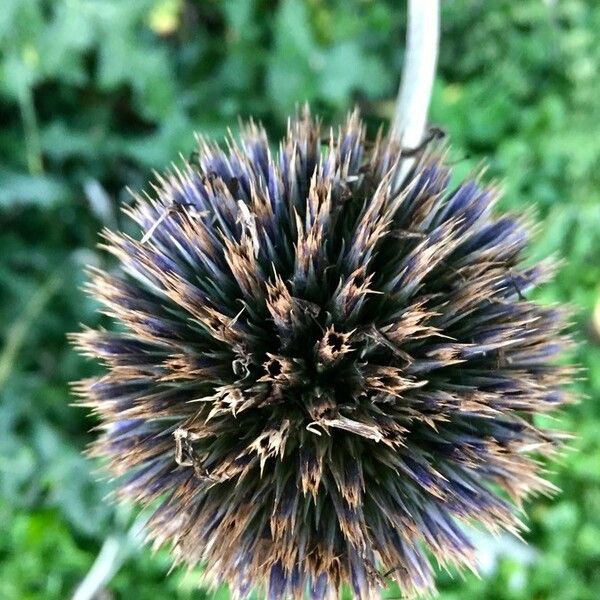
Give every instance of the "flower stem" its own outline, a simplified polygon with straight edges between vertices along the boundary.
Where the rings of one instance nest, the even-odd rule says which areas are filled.
[[[408,0],[408,17],[406,43],[406,49],[401,81],[390,135],[406,148],[418,147],[424,136],[436,69],[440,32],[440,0]],[[403,161],[396,177],[396,188],[402,183],[415,160],[409,159]]]

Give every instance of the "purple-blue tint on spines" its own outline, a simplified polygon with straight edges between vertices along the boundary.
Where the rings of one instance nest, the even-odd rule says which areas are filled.
[[[461,221],[458,226],[458,230],[462,232],[466,232],[475,226],[476,224],[483,216],[489,208],[494,196],[491,192],[478,190],[479,192],[472,203],[466,207],[461,215],[460,214]]]
[[[513,237],[512,242],[515,242],[520,246],[525,244],[527,240],[526,232],[513,217],[503,217],[494,222],[487,225],[469,239],[461,248],[467,252],[473,250],[481,251],[493,246],[500,246],[511,237]],[[507,247],[508,251],[512,249]]]
[[[435,518],[436,505],[431,501],[425,501],[420,508],[419,513],[423,526],[422,532],[427,540],[432,541],[438,541],[445,538],[444,530]]]
[[[532,289],[537,283],[542,275],[542,270],[537,266],[522,272],[509,273],[500,279],[497,284],[497,288],[505,288],[509,296],[518,295],[522,295]]]
[[[497,350],[497,344],[480,344],[474,347],[465,347],[461,349],[460,354],[461,359],[469,359],[479,357],[484,357],[488,352],[492,352]]]
[[[448,473],[444,473],[448,480],[449,488],[454,496],[456,496],[463,504],[468,505],[476,503],[481,496],[480,491],[457,480],[455,474],[449,475]]]
[[[230,271],[222,252],[216,254],[215,260],[204,253],[198,255],[201,261],[202,266],[204,266],[207,272],[206,274],[216,282],[218,282],[219,288],[214,291],[221,292],[225,292],[229,289],[233,289],[233,283],[229,275]],[[205,290],[207,285],[202,285],[201,279],[196,276],[195,281],[202,286]]]
[[[430,182],[431,173],[432,169],[430,168],[419,173],[415,181],[411,183],[411,188],[404,201],[404,205],[408,211],[410,206],[411,208],[416,199],[419,198]]]
[[[460,229],[465,231],[473,225],[483,214],[488,208],[493,196],[487,192],[482,192],[476,181],[469,181],[462,185],[451,195],[435,220],[436,224],[440,224],[454,218],[461,220]]]
[[[431,533],[434,538],[445,538],[451,541],[455,547],[460,548],[464,546],[460,538],[455,533],[450,521],[443,512],[439,509],[439,500],[435,499],[429,502],[426,502],[421,512],[421,516],[426,525],[426,529]]]
[[[524,424],[517,422],[506,422],[493,422],[489,424],[489,433],[495,438],[498,443],[504,443],[516,440],[521,440],[523,436],[523,431],[525,428]]]
[[[151,272],[153,266],[165,273],[170,272],[182,274],[181,268],[175,261],[163,252],[155,251],[150,246],[138,247],[131,245],[131,250],[136,253],[131,257],[131,261],[138,272],[142,273],[153,279],[156,279]],[[146,266],[143,262],[150,260],[154,264],[150,267]]]
[[[404,563],[414,567],[411,573],[411,577],[414,581],[416,585],[423,587],[427,586],[429,582],[424,574],[428,572],[428,563],[426,559],[418,548],[413,549],[406,544],[394,530],[389,530],[389,536],[392,543],[400,555],[404,557]]]
[[[140,447],[148,437],[148,433],[143,435],[134,435],[122,436],[115,438],[109,435],[108,444],[109,448],[117,454],[131,450]]]
[[[172,204],[176,206],[187,207],[191,207],[200,211],[206,209],[206,192],[202,184],[199,176],[195,173],[188,173],[187,178],[180,182],[181,189],[175,188],[172,192]]]
[[[448,509],[454,513],[457,518],[461,518],[465,519],[470,517],[472,514],[472,505],[467,505],[449,496],[445,501],[445,505]]]
[[[440,360],[418,360],[409,365],[405,367],[406,373],[414,375],[419,374],[427,373],[438,369],[443,368],[448,366],[447,362]]]
[[[246,575],[242,573],[237,580],[236,588],[237,596],[241,599],[247,598],[251,595],[252,589],[252,583]]]
[[[178,403],[184,404],[191,400],[190,393],[184,390],[180,393],[173,393],[156,395],[151,401],[148,401],[153,411],[160,411],[171,408]]]
[[[303,582],[302,574],[298,565],[296,564],[292,569],[288,577],[289,582],[289,586],[292,591],[296,591],[300,590]]]
[[[267,185],[269,197],[273,211],[279,217],[282,205],[279,189],[279,179],[276,173],[275,166],[274,164],[269,164],[268,171],[266,175]]]
[[[149,480],[146,485],[145,489],[147,489],[151,495],[156,494],[167,489],[172,489],[177,486],[182,484],[187,481],[191,480],[194,476],[194,471],[187,469],[177,469],[174,458],[171,464],[167,463],[170,467],[169,471],[160,476]]]
[[[110,431],[111,437],[117,437],[131,432],[138,427],[147,423],[146,419],[124,419],[114,422]]]
[[[408,277],[415,269],[419,257],[414,254],[409,254],[406,258],[401,264],[401,268],[399,270],[403,272],[401,275],[400,281],[402,281]]]
[[[145,391],[147,387],[145,383],[141,383],[136,381],[123,381],[115,382],[104,379],[100,379],[95,381],[90,385],[90,389],[96,399],[110,401],[116,400]]]
[[[419,401],[419,405],[422,410],[426,412],[432,410],[437,409],[439,402],[438,398],[429,396],[430,395],[423,394],[418,397]],[[439,443],[445,443],[442,439]]]
[[[357,142],[357,135],[353,131],[345,134],[342,139],[341,143],[339,147],[340,164],[344,165],[347,159],[349,155],[355,154],[356,150]]]
[[[230,191],[235,200],[241,199],[247,201],[251,198],[251,187],[250,180],[255,178],[255,175],[249,173],[247,167],[232,153],[229,157],[229,163],[234,176],[224,177],[223,180]]]
[[[278,155],[279,161],[279,170],[281,174],[284,187],[287,192],[288,184],[288,179],[290,168],[290,157],[286,151],[280,151]]]
[[[268,178],[269,166],[270,168],[269,161],[268,146],[264,140],[255,138],[245,138],[244,143],[251,163],[255,168],[258,167],[257,172],[266,179]]]
[[[548,343],[541,346],[535,350],[529,350],[512,354],[511,356],[516,359],[516,364],[521,367],[538,365],[539,363],[548,364],[548,360],[560,354],[564,348],[563,345],[557,342],[558,343]]]
[[[406,469],[416,482],[420,484],[421,486],[426,487],[432,484],[434,480],[430,472],[417,462],[407,455],[402,455],[402,461],[406,467]]]
[[[183,194],[179,193],[173,200],[174,204],[186,205],[190,204],[199,211],[209,210],[211,206],[209,198],[210,194],[203,182],[201,177],[197,172],[187,173],[188,178],[181,184],[183,187]]]
[[[124,337],[119,334],[106,333],[102,336],[98,335],[93,339],[91,343],[98,354],[104,357],[116,357],[134,355],[137,362],[143,361],[146,354],[157,349],[151,345],[135,339]]]
[[[516,382],[512,376],[507,376],[492,374],[487,374],[482,375],[476,372],[478,374],[470,374],[470,381],[474,385],[476,385],[478,389],[485,390],[501,391],[507,393],[520,391],[521,389],[520,385]]]
[[[484,451],[486,446],[485,442],[480,438],[458,430],[453,432],[453,431],[446,429],[444,432],[449,441],[452,441],[458,448],[465,447],[480,452]],[[474,418],[467,421],[463,420],[455,422],[455,426],[461,426],[468,431],[473,431],[478,436],[482,435],[478,430],[481,424],[485,425],[487,423],[479,418]]]
[[[329,147],[321,160],[320,167],[321,177],[325,180],[330,178],[334,182],[331,187],[334,187],[339,180],[335,175],[335,169],[337,164],[335,152],[334,153]]]
[[[358,132],[352,131],[343,136],[339,151],[339,161],[340,165],[345,165],[348,160],[348,174],[353,175],[357,174],[361,165],[363,153]]]
[[[441,226],[434,229],[428,233],[426,240],[429,247],[437,244],[447,237],[448,233],[444,227]]]
[[[448,170],[440,168],[437,164],[429,164],[420,171],[415,182],[411,184],[410,191],[405,200],[405,207],[412,207],[417,199],[420,198],[438,194],[446,189],[449,179]]]
[[[132,489],[145,488],[148,483],[156,478],[161,480],[160,474],[168,469],[170,471],[172,470],[172,466],[163,456],[150,460],[141,467],[130,472],[122,479],[123,486]]]
[[[471,542],[462,530],[460,530],[456,523],[448,517],[448,514],[440,510],[437,514],[441,521],[440,525],[447,535],[452,541],[454,545],[458,548],[468,549],[473,550],[474,548]]]
[[[232,168],[230,161],[223,151],[219,149],[216,149],[209,154],[205,154],[202,156],[201,163],[202,172],[211,178],[218,177],[226,181],[227,181],[236,176]]]
[[[222,506],[219,510],[213,512],[211,516],[207,521],[202,531],[202,535],[206,541],[211,538],[210,537],[216,530],[220,525],[223,520],[224,516],[224,510]]]
[[[215,258],[219,263],[221,268],[219,269],[214,260],[207,255],[203,248],[196,242],[185,235],[175,217],[171,217],[163,221],[153,236],[163,247],[165,254],[169,253],[174,262],[179,265],[176,273],[181,274],[186,270],[194,270],[199,267],[208,267],[212,272],[221,273],[223,268],[227,268],[222,252],[215,252]],[[205,235],[210,238],[213,243],[214,247],[221,247],[221,242],[216,240],[213,231],[206,228]]]
[[[534,265],[527,268],[516,275],[526,280],[526,283],[534,283],[538,281],[540,277],[544,274],[544,268],[540,265]]]
[[[564,401],[565,393],[559,390],[554,390],[542,396],[543,401],[549,404],[558,404]]]
[[[327,594],[328,588],[328,579],[327,574],[323,571],[313,583],[311,587],[310,592],[311,600],[323,600]]]
[[[496,323],[490,322],[487,328],[481,326],[473,328],[473,331],[469,339],[470,343],[483,346],[500,342],[504,343],[514,341],[506,338],[507,331],[513,331],[519,332],[519,328],[514,328],[511,330],[511,326],[504,323]],[[525,335],[527,332],[523,332]]]
[[[184,485],[194,477],[194,472],[187,469],[176,469],[174,459],[171,463],[167,462],[166,465],[169,471],[167,471],[155,479],[148,482],[148,486],[147,488],[151,495],[158,494],[163,490],[169,489],[173,486]]]
[[[159,242],[170,254],[174,254],[177,258],[181,257],[186,259],[177,245],[181,246],[184,252],[190,254],[194,252],[194,247],[191,242],[183,232],[182,227],[184,220],[183,215],[174,214],[170,214],[168,218],[162,220],[162,221],[154,232],[153,239]],[[172,242],[176,239],[176,245]]]
[[[284,597],[284,596],[288,583],[285,573],[280,561],[278,561],[271,567],[269,580],[268,597],[269,600],[279,600]]]
[[[152,334],[160,338],[170,337],[177,334],[176,333],[165,320],[157,317],[148,316],[140,318],[140,323]]]
[[[129,432],[120,432],[118,433],[112,430],[107,433],[107,439],[115,442],[129,440],[134,440],[135,443],[140,445],[147,441],[151,441],[151,444],[158,444],[172,439],[172,432],[170,431],[165,432],[158,430],[155,423],[150,423],[146,421],[145,426],[139,426],[130,430]]]
[[[235,565],[236,565],[240,580],[247,580],[247,574],[251,567],[251,557],[248,553],[243,551],[239,547],[232,557]]]
[[[478,304],[477,310],[469,314],[469,321],[468,325],[476,326],[483,325],[506,318],[516,319],[527,315],[526,310],[527,306],[503,302],[489,298]],[[495,287],[501,297],[512,296],[516,291],[512,285],[509,289],[506,285],[499,285]]]
[[[122,397],[116,400],[112,399],[111,409],[114,413],[119,414],[123,412],[127,411],[135,407],[136,403],[139,399],[139,394],[130,394],[130,395]]]
[[[228,239],[239,241],[242,231],[242,227],[237,221],[237,217],[238,211],[237,206],[229,204],[231,201],[227,199],[217,192],[215,195],[211,195],[210,200],[211,206],[210,210],[214,228],[218,230]]]
[[[351,582],[353,590],[357,597],[362,597],[361,591],[368,589],[367,577],[366,576],[366,571],[362,563],[363,559],[357,555],[353,548],[349,553],[350,555],[350,566]]]
[[[210,300],[208,295],[193,284],[186,282],[186,284],[178,291],[183,301],[187,304],[200,307],[209,304]]]
[[[121,294],[118,300],[120,305],[124,309],[128,311],[142,310],[146,310],[150,307],[151,303],[141,297],[143,294],[141,290],[138,294],[134,295],[127,295],[127,293]]]

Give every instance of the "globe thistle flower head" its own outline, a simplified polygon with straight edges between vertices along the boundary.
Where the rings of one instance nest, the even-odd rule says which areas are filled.
[[[442,151],[429,150],[417,161],[405,183],[397,189],[394,175],[404,159],[400,146],[381,136],[369,144],[358,114],[352,114],[338,132],[323,139],[320,124],[307,113],[291,123],[278,151],[272,153],[265,132],[251,122],[225,149],[199,138],[195,160],[158,178],[151,195],[140,197],[129,213],[141,228],[140,241],[121,233],[105,232],[105,247],[120,263],[116,272],[93,271],[89,290],[119,326],[116,331],[88,330],[74,336],[82,351],[105,362],[107,374],[77,383],[77,392],[99,417],[103,433],[92,448],[118,479],[119,496],[155,509],[147,528],[156,545],[170,544],[176,562],[203,566],[205,578],[212,583],[228,582],[235,598],[263,586],[269,598],[334,598],[347,583],[357,598],[373,598],[390,577],[409,596],[433,590],[432,558],[444,565],[474,567],[474,548],[460,522],[475,522],[490,530],[518,532],[520,504],[531,494],[549,492],[538,458],[552,454],[560,444],[560,434],[534,426],[534,415],[553,411],[567,399],[561,388],[569,373],[554,360],[565,345],[561,310],[532,303],[524,294],[552,274],[549,262],[524,267],[523,253],[529,237],[523,218],[493,215],[496,190],[470,178],[453,188]]]

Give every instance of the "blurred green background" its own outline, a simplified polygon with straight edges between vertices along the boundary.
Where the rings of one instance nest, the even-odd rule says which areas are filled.
[[[196,586],[197,577],[177,571],[167,577],[168,557],[139,546],[135,510],[114,507],[104,499],[111,483],[98,480],[94,464],[81,455],[95,422],[71,404],[68,382],[95,373],[95,365],[76,356],[67,343],[65,333],[100,323],[94,304],[81,293],[84,265],[107,261],[95,248],[100,227],[127,227],[118,207],[130,201],[126,186],[140,190],[152,173],[192,150],[194,130],[220,138],[241,116],[256,115],[274,136],[280,135],[296,102],[309,100],[326,121],[338,122],[357,103],[373,130],[390,119],[404,52],[405,2],[356,0],[212,1],[175,0],[1,0],[0,15],[0,599],[69,599],[102,550],[101,566],[109,565],[108,582],[98,599],[227,598],[226,589],[213,594]],[[596,0],[445,0],[439,69],[430,118],[449,132],[457,172],[464,175],[485,159],[489,179],[502,179],[504,190],[503,208],[534,208],[540,225],[531,256],[556,254],[565,260],[555,281],[536,294],[541,301],[569,303],[574,307],[574,331],[580,343],[574,357],[585,369],[576,387],[583,400],[558,418],[558,425],[576,434],[572,451],[552,467],[551,478],[563,491],[553,499],[536,499],[528,504],[528,547],[504,538],[479,540],[483,577],[438,577],[443,599],[522,599],[595,600],[600,598],[600,313],[593,317],[600,290],[600,3]]]

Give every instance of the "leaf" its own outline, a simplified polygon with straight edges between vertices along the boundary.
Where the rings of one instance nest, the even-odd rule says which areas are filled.
[[[0,179],[3,183],[0,187],[0,208],[9,208],[31,204],[35,204],[48,207],[60,203],[64,203],[70,200],[72,196],[71,191],[64,181],[51,175],[30,175],[0,170]]]

